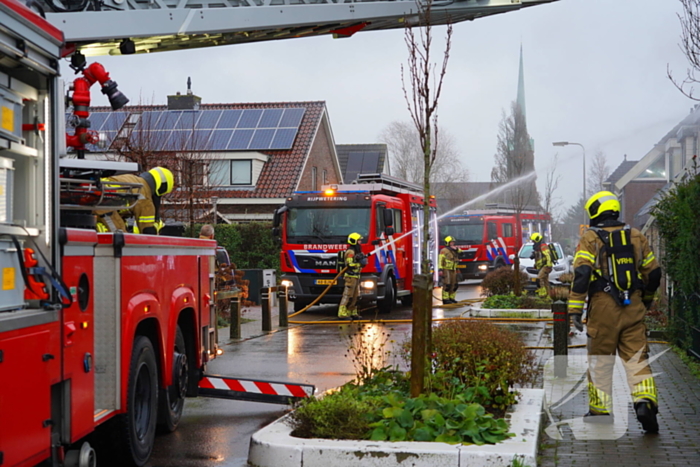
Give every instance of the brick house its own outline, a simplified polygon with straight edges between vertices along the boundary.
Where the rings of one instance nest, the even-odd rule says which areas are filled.
[[[162,218],[182,220],[183,209],[190,209],[190,219],[210,220],[215,212],[219,222],[271,221],[274,212],[293,192],[319,190],[324,183],[340,183],[342,176],[326,105],[324,101],[232,104],[201,104],[201,99],[191,94],[182,95],[168,96],[168,105],[130,106],[116,112],[106,107],[91,108],[92,129],[102,132],[105,141],[102,148],[92,147],[91,158],[116,160],[134,160],[145,165],[162,165],[176,172],[176,191],[163,200]],[[143,163],[136,155],[147,152],[148,162]],[[184,162],[190,169],[178,169]]]

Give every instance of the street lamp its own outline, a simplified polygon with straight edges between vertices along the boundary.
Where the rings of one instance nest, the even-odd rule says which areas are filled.
[[[583,190],[584,206],[586,201],[586,169],[585,148],[581,143],[571,142],[562,141],[560,142],[552,142],[553,146],[564,147],[564,146],[573,145],[580,146],[583,151]],[[583,220],[583,224],[587,224],[587,216],[584,208]]]

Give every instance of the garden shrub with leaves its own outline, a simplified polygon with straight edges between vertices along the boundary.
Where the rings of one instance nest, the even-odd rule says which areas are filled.
[[[513,292],[515,288],[515,274],[510,266],[503,266],[488,273],[484,278],[481,284],[483,296],[502,295],[506,295]],[[524,287],[527,281],[527,274],[520,272],[517,277],[519,277],[521,282],[521,287]]]
[[[493,295],[486,298],[480,308],[487,309],[543,309],[551,307],[551,300],[547,298],[542,298],[528,295],[516,296],[513,294],[506,295]]]
[[[488,409],[504,409],[516,402],[515,386],[529,384],[536,378],[535,357],[526,349],[519,334],[505,327],[481,321],[449,321],[433,329],[433,370],[435,374],[441,371],[458,380],[466,388],[474,388],[475,396],[474,400]]]

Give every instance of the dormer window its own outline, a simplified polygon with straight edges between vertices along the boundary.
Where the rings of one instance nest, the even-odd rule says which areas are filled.
[[[209,173],[209,185],[215,187],[255,186],[258,178],[263,168],[269,157],[265,154],[253,152],[247,152],[243,153],[235,153],[224,156],[226,158],[212,160],[210,164]]]

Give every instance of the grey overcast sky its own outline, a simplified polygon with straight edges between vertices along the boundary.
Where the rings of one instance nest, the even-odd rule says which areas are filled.
[[[540,174],[538,184],[543,189],[545,174],[555,154],[559,152],[561,181],[557,195],[569,206],[582,192],[581,147],[554,148],[551,142],[566,140],[584,144],[589,165],[595,151],[604,151],[613,170],[627,154],[629,160],[640,160],[670,128],[686,115],[693,103],[676,89],[666,76],[667,65],[681,78],[688,66],[680,48],[679,0],[561,0],[557,2],[455,25],[452,50],[439,110],[439,125],[455,137],[463,165],[470,170],[470,181],[489,181],[501,113],[516,97],[520,45],[523,44],[528,129],[535,142],[536,167]],[[326,100],[336,143],[377,143],[380,131],[392,121],[409,119],[401,87],[400,68],[407,56],[403,30],[390,31],[359,33],[350,38],[334,40],[330,36],[144,55],[91,58],[104,64],[132,103],[165,104],[167,95],[186,91],[187,76],[191,76],[193,92],[208,103]],[[93,105],[107,105],[106,98],[93,91]],[[444,28],[435,28],[436,37],[444,37]],[[71,78],[73,72],[64,67],[64,76]]]

